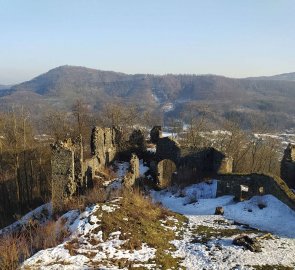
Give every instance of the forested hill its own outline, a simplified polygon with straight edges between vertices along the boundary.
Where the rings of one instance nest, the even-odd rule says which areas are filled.
[[[23,104],[39,110],[52,106],[61,109],[69,109],[75,100],[82,99],[94,109],[99,110],[104,103],[112,101],[125,102],[131,102],[146,108],[162,109],[169,104],[169,114],[176,116],[182,111],[186,110],[188,104],[194,103],[201,104],[206,104],[212,108],[223,118],[229,115],[265,114],[271,114],[273,119],[283,119],[288,122],[295,116],[295,73],[284,74],[268,77],[263,77],[236,79],[213,75],[175,75],[171,74],[163,75],[138,74],[132,75],[110,71],[105,71],[73,66],[62,66],[51,70],[29,81],[13,86],[9,91],[3,92],[0,98],[0,104],[2,108],[6,108],[13,104]]]

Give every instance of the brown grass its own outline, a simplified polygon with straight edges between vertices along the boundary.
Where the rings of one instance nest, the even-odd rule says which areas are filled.
[[[251,267],[252,267],[256,270],[294,270],[294,267],[292,267],[281,265],[251,265]]]
[[[120,207],[113,212],[109,213],[105,212],[98,212],[97,215],[102,215],[101,220],[101,228],[103,232],[103,239],[107,240],[112,232],[121,231],[120,239],[126,240],[125,244],[122,247],[129,250],[140,249],[145,242],[148,246],[156,249],[156,257],[153,262],[155,263],[163,269],[179,269],[179,259],[172,257],[168,250],[172,251],[175,247],[169,242],[177,238],[174,231],[165,229],[161,224],[161,220],[165,220],[170,216],[175,217],[178,221],[175,225],[182,227],[184,222],[186,222],[185,217],[174,213],[157,204],[152,203],[151,199],[142,195],[140,191],[137,190],[133,191],[124,191],[122,199],[120,203]]]
[[[21,233],[7,235],[0,238],[0,270],[14,270],[18,268],[19,264],[40,250],[45,249],[56,246],[61,243],[68,236],[68,232],[64,229],[63,224],[59,222],[50,221],[43,225],[40,225],[31,220],[22,231]]]
[[[55,215],[58,216],[71,210],[78,210],[81,212],[83,212],[87,206],[97,203],[105,202],[107,198],[107,194],[104,188],[97,186],[87,190],[84,195],[78,195],[71,198],[70,198],[61,205],[60,208],[55,210]]]
[[[8,235],[9,236],[2,237],[0,240],[0,269],[3,270],[13,270],[17,269],[18,266],[20,261],[25,259],[29,257],[30,254],[28,245],[25,237],[24,236],[20,236]]]
[[[201,243],[205,244],[209,242],[210,240],[214,239],[232,237],[236,235],[243,234],[262,233],[262,231],[254,229],[249,229],[229,228],[221,228],[215,229],[217,228],[201,225],[199,225],[195,228],[194,228],[192,232],[195,238],[191,241],[194,243]]]

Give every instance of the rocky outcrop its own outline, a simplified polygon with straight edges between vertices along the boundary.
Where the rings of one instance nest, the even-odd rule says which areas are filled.
[[[215,215],[224,215],[224,211],[223,207],[219,206],[217,207],[216,207],[215,211]]]
[[[252,252],[260,252],[262,251],[261,246],[259,242],[256,238],[252,238],[247,235],[243,234],[238,236],[233,240],[233,244],[238,246],[242,246],[248,250],[249,250]]]

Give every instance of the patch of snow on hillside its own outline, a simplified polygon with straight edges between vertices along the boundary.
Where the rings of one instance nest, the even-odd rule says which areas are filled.
[[[233,196],[228,196],[216,197],[216,187],[217,181],[213,180],[212,183],[202,183],[189,186],[181,191],[173,192],[173,190],[153,191],[151,194],[154,200],[161,203],[165,206],[173,211],[186,215],[189,221],[188,226],[185,230],[184,235],[182,239],[178,239],[173,242],[177,249],[174,255],[184,258],[183,265],[186,269],[196,270],[195,269],[217,270],[240,269],[238,270],[253,269],[250,265],[281,265],[295,268],[295,212],[283,203],[271,195],[267,195],[258,197],[254,197],[247,201],[237,203],[233,201]],[[251,227],[272,232],[274,235],[269,239],[260,240],[262,248],[262,252],[254,253],[232,244],[234,236],[222,236],[216,237],[206,243],[192,241],[198,233],[198,228],[212,228],[213,232],[220,230],[237,230],[237,234],[243,233],[245,226],[235,225],[235,221],[250,225]],[[218,216],[214,215],[215,209],[218,205],[224,207],[224,216]],[[264,204],[266,207],[262,209],[258,208],[260,204]],[[258,231],[254,235],[260,235],[264,232]]]
[[[226,218],[235,220],[242,223],[245,223],[255,228],[269,231],[276,234],[295,238],[295,212],[286,205],[272,195],[256,196],[247,201],[241,202],[234,202],[233,197],[229,195],[215,198],[216,194],[217,181],[213,180],[212,184],[204,183],[196,184],[188,187],[183,190],[182,194],[177,193],[173,194],[166,190],[159,192],[152,192],[152,195],[155,201],[161,202],[163,205],[172,210],[187,215],[210,215],[214,214],[216,206],[222,206],[224,209],[224,215]],[[266,206],[263,210],[259,208],[260,203]]]
[[[152,153],[156,153],[156,147],[149,147],[148,146],[147,151]]]
[[[115,163],[117,167],[117,174],[118,178],[120,178],[124,177],[126,173],[128,170],[129,166],[129,162],[119,162],[119,161]]]
[[[162,137],[173,137],[173,134],[171,132],[163,131],[162,133]]]
[[[162,110],[166,113],[167,112],[173,111],[174,110],[174,106],[173,103],[166,103],[166,104],[162,106]]]
[[[65,225],[71,233],[69,239],[56,247],[40,251],[30,258],[25,261],[20,269],[44,269],[48,270],[59,269],[93,269],[94,266],[97,269],[119,269],[112,261],[123,259],[136,263],[143,263],[148,261],[155,256],[156,250],[143,244],[141,248],[133,251],[124,249],[122,245],[127,241],[119,239],[121,232],[119,231],[111,233],[108,239],[104,241],[100,222],[101,214],[98,214],[99,210],[111,212],[120,206],[114,203],[119,201],[114,199],[113,203],[109,203],[104,205],[94,205],[87,208],[83,213],[79,214],[78,210],[70,211],[61,217],[66,220]]]
[[[0,230],[0,236],[3,234],[11,233],[19,231],[31,221],[35,221],[41,224],[45,222],[51,217],[52,213],[52,207],[51,203],[47,203],[38,207],[32,211],[31,211],[25,215],[19,220],[8,226]]]
[[[152,94],[152,96],[157,103],[160,103],[161,102],[160,98],[155,95],[157,94]]]

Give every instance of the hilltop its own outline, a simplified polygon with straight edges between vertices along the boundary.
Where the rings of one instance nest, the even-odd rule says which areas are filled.
[[[190,104],[206,104],[216,115],[215,119],[236,117],[241,119],[247,124],[251,117],[262,118],[267,122],[271,121],[273,126],[279,128],[289,127],[293,121],[295,113],[295,88],[294,73],[284,74],[274,76],[238,79],[229,78],[215,75],[179,75],[169,74],[165,75],[137,74],[133,75],[110,71],[105,71],[73,66],[62,66],[51,70],[29,81],[13,86],[7,91],[1,94],[0,103],[3,109],[8,108],[13,104],[20,104],[25,105],[38,112],[43,111],[47,108],[58,108],[64,110],[69,110],[76,99],[83,99],[96,112],[107,102],[115,101],[135,104],[142,108],[149,108],[161,112],[165,111],[165,115],[169,116],[178,117],[180,113],[187,110]]]

